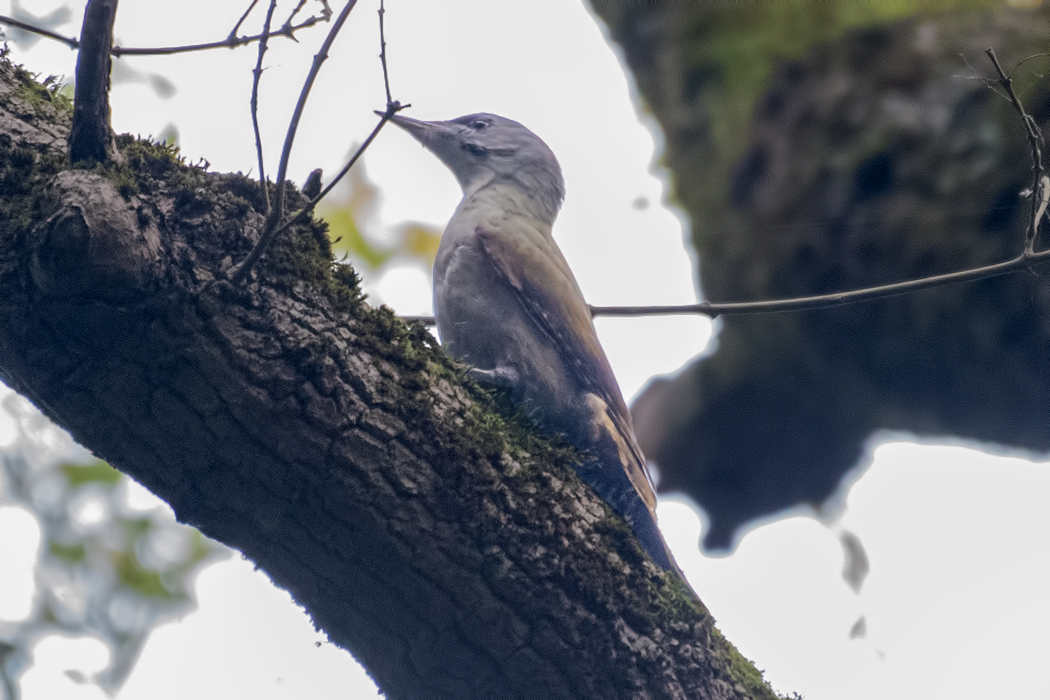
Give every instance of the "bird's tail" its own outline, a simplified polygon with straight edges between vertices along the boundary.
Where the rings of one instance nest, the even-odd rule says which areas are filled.
[[[643,548],[657,565],[666,570],[672,569],[681,574],[658,528],[654,514],[638,493],[620,459],[620,452],[614,445],[604,446],[602,441],[588,450],[592,458],[577,466],[576,470],[583,480],[626,521]]]

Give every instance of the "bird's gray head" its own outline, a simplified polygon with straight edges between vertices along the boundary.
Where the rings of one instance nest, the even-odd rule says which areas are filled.
[[[397,115],[392,118],[393,122],[407,131],[442,160],[452,171],[466,194],[471,194],[490,184],[503,183],[513,185],[536,204],[541,215],[552,224],[564,197],[564,182],[559,165],[552,151],[541,139],[518,122],[494,114],[478,113],[447,121],[425,122]]]

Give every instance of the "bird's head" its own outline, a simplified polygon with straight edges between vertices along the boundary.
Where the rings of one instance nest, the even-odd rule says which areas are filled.
[[[393,122],[408,132],[433,153],[452,171],[466,194],[470,194],[495,181],[512,184],[541,207],[552,222],[564,197],[564,182],[559,164],[550,148],[537,136],[518,122],[494,114],[478,113],[447,121],[421,121],[398,115],[391,118]]]

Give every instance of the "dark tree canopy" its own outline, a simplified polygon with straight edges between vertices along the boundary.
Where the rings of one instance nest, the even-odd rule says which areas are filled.
[[[623,49],[640,91],[664,129],[677,198],[690,214],[704,296],[713,303],[779,299],[858,289],[991,264],[1013,258],[1022,248],[1033,166],[1021,121],[997,85],[984,50],[993,46],[1006,70],[1044,50],[1050,31],[1048,9],[982,9],[975,3],[811,2],[791,3],[594,3]],[[652,384],[632,408],[642,448],[660,467],[661,491],[686,491],[712,518],[704,543],[713,548],[731,547],[742,523],[801,503],[820,507],[865,453],[865,441],[880,428],[931,437],[955,436],[1041,452],[1049,450],[1050,386],[1044,364],[1050,333],[1050,286],[1029,273],[1014,275],[835,309],[723,319],[716,351],[698,360],[676,378]],[[1045,57],[1028,62],[1014,73],[1015,87],[1039,126],[1050,124],[1050,92]]]

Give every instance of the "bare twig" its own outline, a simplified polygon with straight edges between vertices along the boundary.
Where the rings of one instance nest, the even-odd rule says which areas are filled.
[[[398,112],[411,107],[410,103],[404,104],[392,99],[389,84],[388,69],[385,56],[385,43],[383,25],[383,18],[385,11],[381,0],[379,14],[380,19],[381,63],[387,100],[386,110],[373,112],[382,118],[371,133],[343,167],[324,189],[311,199],[307,206],[293,214],[278,230],[283,230],[313,210],[316,206],[338,183],[349,171],[370,145],[388,121]]]
[[[314,58],[313,63],[304,84],[288,127],[276,178],[276,197],[273,208],[266,220],[259,240],[243,261],[233,271],[229,279],[235,283],[244,279],[264,252],[278,231],[288,227],[279,225],[284,214],[285,184],[289,160],[297,129],[312,87],[334,41],[358,0],[349,0],[339,15],[324,42]]]
[[[1011,260],[982,267],[881,286],[830,294],[768,301],[724,303],[701,302],[689,305],[644,306],[590,306],[592,316],[704,315],[713,319],[725,315],[747,315],[824,309],[887,298],[921,290],[953,284],[981,280],[1017,272],[1027,272],[1032,265],[1050,262],[1050,249],[1032,253],[1025,252]],[[430,316],[401,316],[407,322],[415,321],[434,326],[434,318]]]
[[[79,48],[80,43],[77,39],[63,35],[45,28],[41,27],[6,16],[0,14],[0,24],[11,26],[19,29],[61,42],[74,49]]]
[[[263,33],[249,36],[229,37],[225,40],[199,44],[166,47],[136,48],[113,47],[113,55],[118,56],[132,55],[141,56],[169,55],[222,48],[236,48],[260,40],[264,37]],[[280,37],[294,39],[294,32],[317,24],[328,19],[323,16],[313,16],[296,25],[286,25],[276,31],[271,32],[267,38]]]
[[[1043,52],[1041,53],[1036,53],[1028,56],[1023,59],[1016,64],[1011,71],[1011,74],[1019,68],[1025,64],[1030,61],[1038,58],[1050,56],[1050,53]]]
[[[388,105],[392,102],[391,90],[390,89],[387,65],[386,56],[386,47],[384,27],[385,6],[384,0],[380,0],[380,6],[378,11],[379,21],[379,28],[381,49],[379,57],[381,61],[386,97],[386,101]]]
[[[250,5],[242,15],[229,34],[227,39],[235,39],[238,32],[241,26],[256,6],[259,0],[251,0]],[[265,30],[263,34],[266,34]]]
[[[700,314],[715,318],[721,315],[740,315],[823,309],[886,298],[946,285],[975,281],[1028,270],[1033,265],[1050,261],[1050,250],[1031,253],[1025,252],[1011,260],[971,269],[891,284],[839,293],[769,301],[726,303],[722,304],[705,302],[693,305],[654,307],[592,307],[592,315],[619,316],[689,314]]]
[[[1025,233],[1025,253],[1033,253],[1042,211],[1040,207],[1044,196],[1042,153],[1041,149],[1042,137],[1034,118],[1025,111],[1013,87],[1012,77],[1004,72],[992,48],[988,48],[985,52],[999,75],[999,82],[1005,91],[1010,101],[1021,118],[1029,144],[1033,163],[1033,179],[1030,214]]]
[[[261,40],[265,35],[236,36],[232,33],[225,40],[198,44],[163,47],[151,47],[141,48],[113,46],[110,53],[114,56],[148,56],[169,55],[224,48],[237,48]],[[7,16],[0,15],[0,24],[8,25],[61,42],[73,49],[81,48],[81,40],[63,35]],[[331,14],[328,10],[294,25],[286,24],[280,29],[269,34],[266,38],[281,37],[293,39],[295,32],[329,20]]]
[[[402,104],[395,100],[390,99],[388,71],[385,59],[385,43],[382,39],[382,20],[381,23],[381,42],[384,48],[381,62],[388,99],[385,112],[375,111],[381,118],[370,134],[342,168],[324,189],[315,194],[308,193],[304,185],[303,193],[311,198],[307,205],[292,214],[274,230],[272,236],[277,236],[312,212],[320,201],[335,187],[356,163],[374,140],[385,125],[396,113],[411,106],[411,104]],[[317,180],[319,187],[320,171],[316,170],[311,175],[318,174]]]
[[[259,43],[259,47],[257,63],[253,71],[253,83],[250,107],[252,122],[256,145],[260,184],[264,202],[264,215],[269,216],[271,208],[268,185],[265,172],[265,166],[258,117],[258,105],[259,87],[263,70],[262,65],[267,48],[272,17],[276,9],[277,0],[271,0],[264,23],[263,36]],[[253,0],[253,7],[258,0]]]
[[[69,143],[70,160],[74,163],[83,161],[101,163],[107,160],[107,148],[112,137],[109,123],[110,111],[108,99],[111,63],[110,51],[112,46],[113,32],[118,0],[89,0],[85,10],[76,70],[74,105]]]
[[[1032,218],[1037,228],[1050,202],[1050,177],[1043,175],[1040,181],[1040,186],[1037,210]]]

